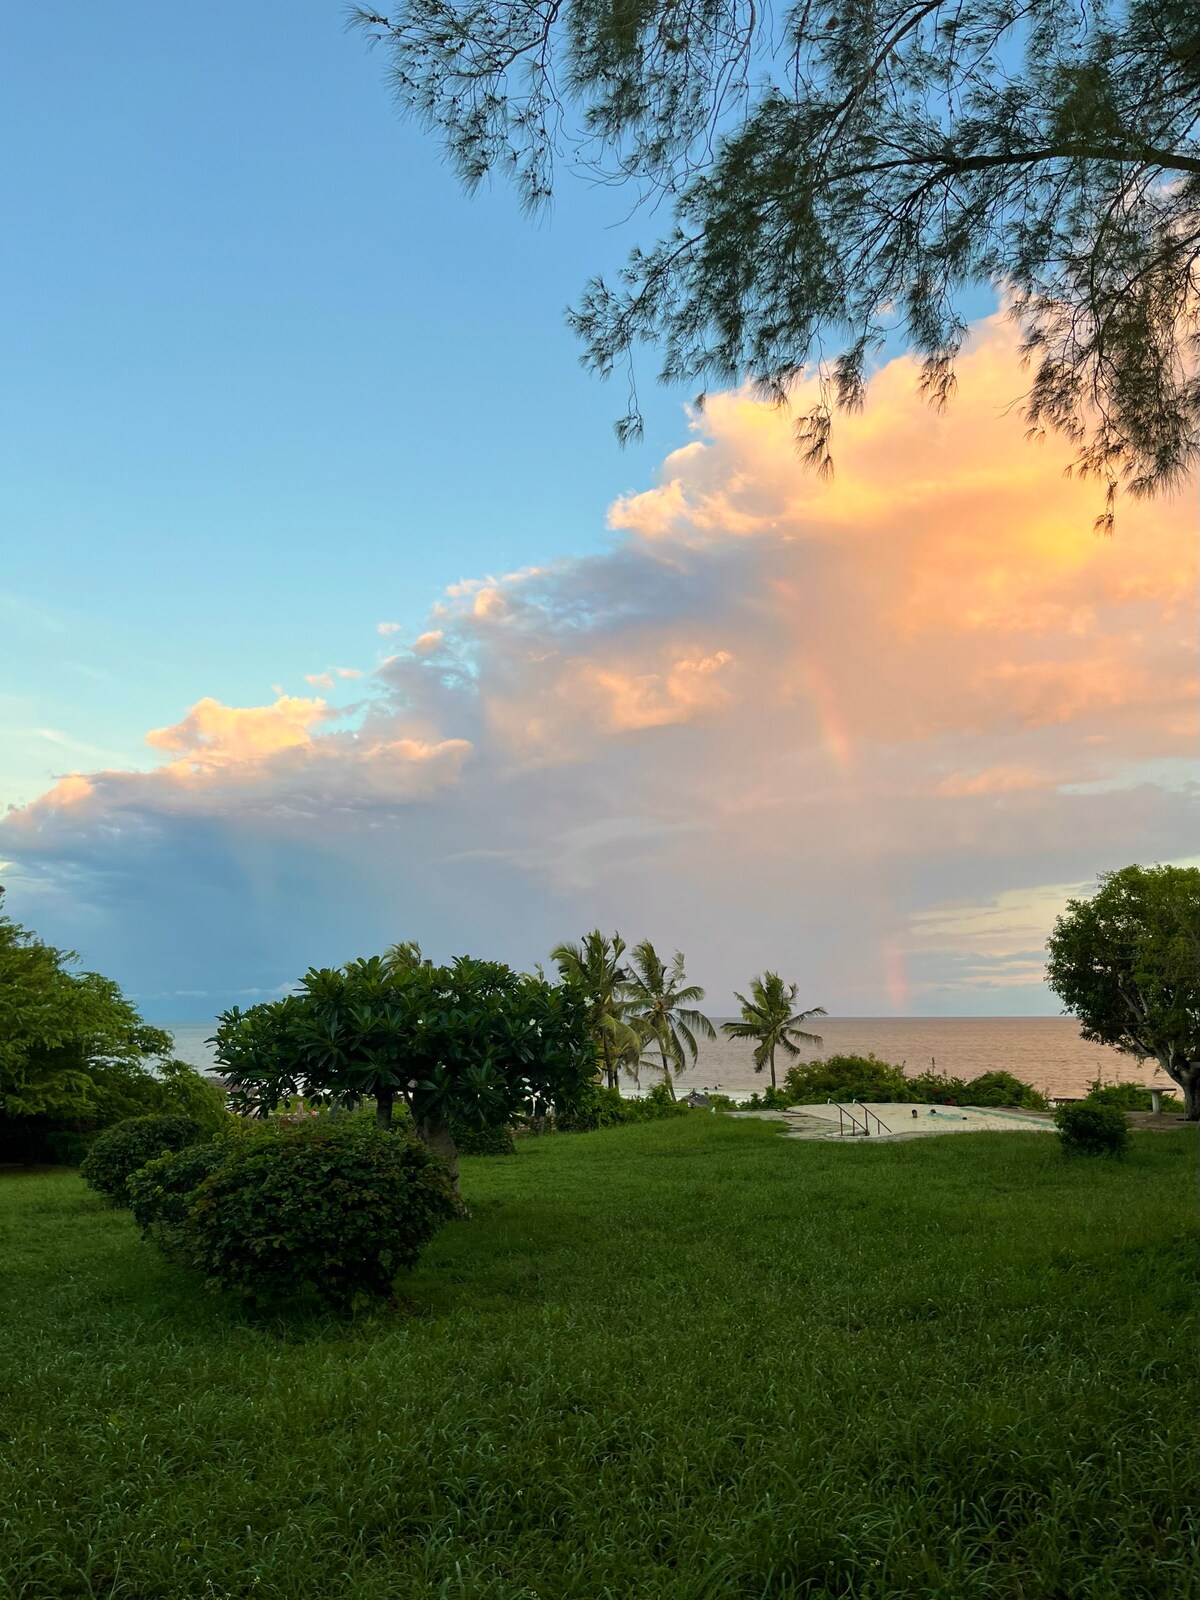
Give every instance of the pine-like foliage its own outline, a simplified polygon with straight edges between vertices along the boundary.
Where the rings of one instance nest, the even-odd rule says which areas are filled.
[[[639,341],[658,344],[665,381],[754,381],[763,393],[783,399],[801,373],[818,373],[821,399],[797,424],[804,455],[827,471],[833,412],[861,405],[871,358],[897,333],[917,353],[928,398],[946,403],[964,333],[963,292],[974,284],[999,288],[1022,329],[1032,380],[1023,402],[1031,430],[1056,429],[1076,444],[1078,468],[1107,482],[1106,525],[1120,483],[1139,496],[1179,482],[1195,457],[1200,414],[1200,19],[1194,0],[802,0],[777,14],[748,0],[405,0],[387,14],[358,9],[358,25],[388,47],[397,102],[431,128],[469,186],[495,171],[508,173],[531,208],[549,200],[557,159],[631,181],[673,221],[657,245],[633,253],[617,281],[592,280],[571,316],[590,366],[603,375],[628,364]],[[634,389],[621,434],[641,428]]]

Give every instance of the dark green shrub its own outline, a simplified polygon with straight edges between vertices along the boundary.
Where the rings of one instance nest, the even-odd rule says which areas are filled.
[[[907,1078],[908,1098],[916,1102],[934,1105],[962,1105],[967,1103],[968,1086],[965,1080],[939,1073],[935,1070],[927,1070]]]
[[[1084,1101],[1062,1106],[1056,1111],[1054,1120],[1058,1129],[1061,1149],[1068,1154],[1123,1156],[1129,1143],[1129,1124],[1121,1107]]]
[[[871,1102],[905,1101],[911,1099],[908,1082],[901,1067],[881,1061],[872,1054],[864,1056],[847,1054],[790,1066],[784,1076],[783,1088],[789,1104],[865,1101]]]
[[[623,1097],[618,1090],[592,1083],[574,1107],[559,1114],[556,1125],[559,1131],[570,1132],[592,1131],[616,1125],[658,1120],[688,1114],[690,1109],[687,1105],[672,1099],[666,1083],[656,1083],[645,1096]]]
[[[796,1103],[788,1089],[775,1088],[768,1086],[760,1093],[756,1091],[734,1109],[752,1111],[785,1109]]]
[[[626,1120],[625,1102],[618,1091],[598,1084],[589,1084],[569,1110],[561,1111],[555,1124],[561,1132],[586,1132],[616,1125]]]
[[[401,1132],[380,1129],[359,1118],[323,1118],[280,1129],[275,1135],[235,1145],[228,1159],[205,1180],[187,1216],[187,1250],[213,1283],[257,1301],[309,1296],[342,1308],[365,1296],[387,1296],[397,1272],[413,1265],[435,1231],[455,1214],[454,1196],[447,1170],[425,1145]]]
[[[966,1084],[964,1104],[986,1108],[1001,1108],[1048,1109],[1048,1103],[1044,1095],[1010,1073],[1003,1071],[993,1071],[978,1076]]]
[[[506,1124],[495,1126],[487,1125],[481,1126],[469,1124],[457,1119],[452,1119],[449,1124],[454,1141],[460,1154],[478,1156],[503,1156],[515,1154],[515,1147],[512,1128]]]
[[[1122,1083],[1102,1086],[1096,1081],[1091,1084],[1087,1099],[1088,1103],[1115,1106],[1126,1111],[1149,1111],[1153,1108],[1150,1091],[1137,1083]]]
[[[688,1114],[691,1108],[672,1097],[666,1083],[660,1082],[653,1085],[645,1095],[623,1099],[621,1120],[625,1122],[638,1122],[659,1120]]]
[[[147,1116],[127,1120],[101,1133],[95,1140],[80,1167],[80,1174],[91,1187],[121,1206],[129,1203],[127,1180],[148,1162],[165,1153],[179,1150],[203,1140],[204,1131],[193,1118],[175,1116]]]
[[[230,1140],[214,1140],[164,1154],[148,1162],[128,1178],[129,1206],[135,1221],[144,1236],[159,1244],[168,1254],[186,1254],[185,1234],[188,1212],[203,1181],[230,1157],[233,1147]]]

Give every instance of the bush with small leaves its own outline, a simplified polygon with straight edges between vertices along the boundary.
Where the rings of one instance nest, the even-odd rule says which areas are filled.
[[[657,1120],[688,1114],[691,1108],[672,1098],[666,1084],[660,1083],[654,1085],[646,1095],[637,1097],[623,1097],[617,1089],[597,1084],[590,1085],[576,1105],[559,1115],[556,1125],[560,1132],[586,1132],[623,1124]]]
[[[666,1083],[660,1082],[653,1085],[645,1095],[623,1099],[621,1120],[625,1122],[638,1122],[659,1120],[688,1114],[691,1108],[673,1097]]]
[[[985,1073],[969,1081],[966,1086],[964,1105],[986,1108],[1017,1108],[1041,1110],[1048,1109],[1048,1103],[1044,1095],[1010,1073],[1000,1070]]]
[[[226,1161],[204,1181],[187,1215],[187,1249],[212,1283],[258,1302],[309,1297],[342,1309],[368,1297],[386,1297],[399,1270],[412,1266],[433,1234],[455,1214],[455,1196],[445,1167],[427,1146],[401,1132],[380,1129],[357,1117],[325,1118],[283,1128],[273,1135],[235,1145]]]
[[[482,1126],[451,1118],[448,1123],[459,1154],[475,1156],[505,1156],[516,1153],[512,1128],[507,1124]]]
[[[1086,1101],[1061,1106],[1054,1115],[1061,1147],[1065,1154],[1123,1156],[1129,1144],[1129,1123],[1121,1107]]]
[[[193,1118],[174,1116],[146,1116],[125,1120],[106,1130],[97,1137],[80,1167],[80,1174],[91,1187],[106,1196],[117,1205],[129,1205],[128,1179],[150,1161],[165,1153],[178,1151],[205,1139],[205,1131]]]
[[[914,1102],[932,1105],[963,1105],[968,1103],[968,1086],[965,1080],[938,1072],[935,1068],[907,1077],[908,1098]]]
[[[836,1054],[827,1058],[793,1065],[785,1073],[781,1090],[785,1104],[805,1104],[833,1102],[884,1102],[905,1101],[911,1098],[906,1077],[901,1067],[880,1060],[873,1055]]]
[[[556,1122],[557,1129],[562,1132],[589,1132],[616,1125],[626,1120],[624,1113],[625,1103],[618,1090],[593,1083],[589,1084],[571,1107],[559,1113]]]
[[[1087,1103],[1114,1106],[1126,1111],[1149,1111],[1153,1108],[1150,1091],[1137,1083],[1120,1083],[1103,1086],[1096,1081],[1090,1086]]]
[[[734,1109],[746,1111],[786,1110],[795,1103],[791,1094],[787,1089],[768,1086],[761,1092],[754,1091]]]
[[[135,1221],[144,1236],[157,1244],[169,1255],[187,1257],[186,1233],[189,1210],[203,1181],[229,1159],[233,1148],[232,1140],[219,1139],[164,1154],[149,1162],[128,1178],[129,1206]]]

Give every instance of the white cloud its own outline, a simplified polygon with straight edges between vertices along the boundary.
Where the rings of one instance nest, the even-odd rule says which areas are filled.
[[[149,741],[169,759],[153,772],[80,772],[0,825],[0,839],[31,895],[70,880],[78,904],[102,905],[118,941],[134,917],[167,988],[186,978],[170,962],[232,960],[231,926],[245,945],[237,982],[279,983],[320,955],[332,960],[411,935],[433,950],[472,949],[532,962],[559,938],[597,922],[684,946],[697,978],[723,997],[764,964],[782,966],[832,1009],[858,1011],[1031,990],[1055,894],[1125,860],[1176,857],[1196,835],[1200,788],[1186,773],[1196,743],[1196,548],[1185,502],[1125,507],[1114,539],[1093,537],[1091,488],[1065,479],[1053,451],[1030,446],[1003,407],[1018,379],[1009,333],[991,323],[961,365],[959,399],[943,418],[919,407],[903,361],[878,376],[865,414],[840,428],[838,476],[823,485],[797,464],[786,417],[739,394],[712,397],[691,441],[664,464],[661,484],[618,502],[609,520],[623,535],[598,556],[450,585],[423,632],[381,662],[348,720],[318,699],[279,695],[268,707],[227,707],[208,697]],[[212,913],[202,952],[172,957],[168,935],[182,897]],[[308,680],[323,689],[358,673],[335,667]]]

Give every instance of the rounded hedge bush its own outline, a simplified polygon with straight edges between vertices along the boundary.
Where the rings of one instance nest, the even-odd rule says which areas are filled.
[[[1063,1153],[1073,1154],[1122,1156],[1129,1144],[1129,1125],[1124,1112],[1120,1107],[1087,1100],[1059,1107],[1054,1116]]]
[[[80,1166],[80,1174],[91,1187],[121,1206],[129,1203],[128,1179],[150,1161],[165,1153],[180,1150],[204,1140],[205,1132],[193,1118],[179,1116],[144,1116],[123,1121],[106,1130],[96,1138]]]
[[[227,1159],[205,1179],[188,1210],[185,1241],[190,1256],[215,1284],[259,1302],[307,1295],[341,1308],[367,1296],[386,1297],[399,1270],[412,1266],[437,1229],[456,1214],[453,1190],[445,1167],[425,1145],[402,1132],[381,1130],[360,1119],[322,1119],[285,1128],[276,1135],[233,1146]]]
[[[128,1183],[130,1210],[141,1232],[171,1254],[186,1254],[186,1227],[190,1208],[202,1183],[230,1158],[233,1146],[229,1140],[221,1139],[193,1145],[155,1158],[130,1176]]]

